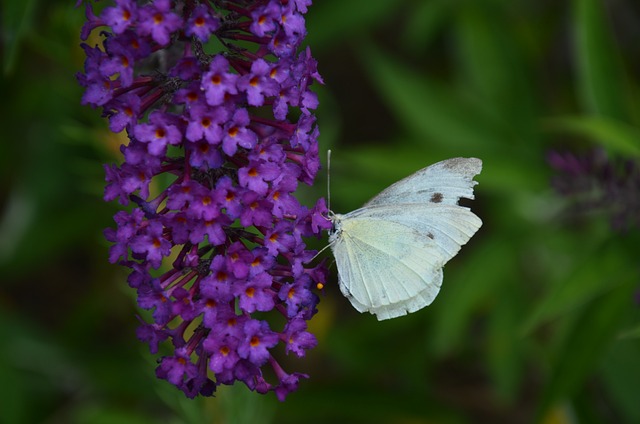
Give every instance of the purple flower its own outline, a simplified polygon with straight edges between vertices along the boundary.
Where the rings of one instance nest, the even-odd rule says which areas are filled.
[[[123,87],[129,87],[133,82],[133,74],[134,54],[129,47],[121,42],[124,41],[117,38],[110,38],[105,41],[105,47],[108,59],[104,60],[101,66],[101,72],[103,75],[111,77],[117,74],[119,75],[119,80]]]
[[[308,376],[304,374],[300,373],[287,374],[277,363],[273,363],[272,366],[277,377],[279,381],[278,385],[275,389],[275,393],[280,401],[284,401],[287,394],[293,391],[297,390],[298,385],[300,378],[308,378]]]
[[[135,127],[133,131],[134,136],[141,142],[147,143],[148,152],[154,156],[163,156],[166,150],[166,146],[170,144],[175,145],[179,144],[182,140],[182,135],[177,126],[173,124],[171,115],[156,111],[149,115],[149,124],[140,124]]]
[[[247,278],[249,274],[249,269],[253,260],[253,254],[240,242],[234,242],[228,249],[225,259],[227,267],[236,278],[241,279]]]
[[[295,244],[295,240],[292,234],[291,236],[292,226],[290,222],[283,220],[278,222],[274,228],[267,231],[265,235],[264,242],[265,247],[267,248],[270,255],[277,256],[279,252],[284,253],[294,248]]]
[[[260,393],[273,391],[281,401],[297,387],[304,374],[285,372],[277,359],[278,353],[301,357],[318,343],[306,325],[316,312],[319,298],[315,291],[327,280],[325,263],[309,265],[316,252],[306,248],[305,237],[317,237],[330,226],[323,198],[313,208],[302,206],[295,194],[300,181],[311,185],[319,168],[316,120],[312,112],[317,105],[317,97],[309,88],[314,82],[323,83],[309,49],[297,52],[306,32],[304,17],[311,0],[224,2],[191,2],[114,0],[97,17],[87,4],[87,21],[81,32],[84,40],[99,26],[102,46],[82,45],[86,55],[84,70],[77,79],[85,89],[82,103],[101,108],[112,132],[126,131],[130,142],[121,148],[124,163],[105,166],[106,182],[104,200],[132,204],[130,212],[119,211],[114,217],[116,228],[104,230],[106,239],[112,243],[108,259],[129,268],[128,285],[136,291],[139,308],[151,311],[150,323],[143,321],[136,335],[155,353],[165,351],[155,373],[183,391],[187,397],[212,395],[217,385],[239,382]],[[215,36],[222,50],[212,52],[202,44]]]
[[[242,198],[242,202],[245,207],[240,216],[240,222],[242,226],[247,227],[253,226],[260,227],[266,227],[271,223],[272,217],[272,203],[266,200],[255,191],[246,191]]]
[[[163,237],[162,233],[165,228],[160,221],[148,221],[148,225],[141,228],[136,236],[129,241],[129,245],[133,253],[141,255],[155,268],[159,267],[163,258],[167,256],[171,253],[171,243]]]
[[[287,317],[293,317],[299,313],[304,307],[314,305],[317,301],[316,295],[311,291],[308,285],[304,283],[304,278],[301,278],[299,282],[284,284],[279,291],[279,298],[286,304]]]
[[[305,351],[316,346],[317,344],[317,340],[314,335],[307,331],[307,325],[304,319],[297,318],[290,321],[285,328],[283,334],[286,344],[286,353],[293,352],[300,357],[304,356]]]
[[[197,104],[188,109],[189,121],[185,134],[186,139],[194,142],[204,139],[208,144],[215,145],[219,144],[223,137],[223,129],[221,125],[229,119],[228,111],[224,108],[220,107],[212,108],[202,104]]]
[[[296,10],[293,3],[289,3],[287,7],[282,12],[279,19],[281,28],[282,28],[287,36],[294,40],[304,36],[306,32],[305,28],[305,24],[304,17],[299,13]]]
[[[121,258],[126,259],[127,255],[126,254],[128,246],[131,241],[136,234],[144,219],[144,215],[141,209],[134,209],[130,214],[124,211],[117,212],[114,219],[118,226],[117,230],[109,229],[105,230],[105,236],[107,240],[115,243],[110,250],[110,262],[115,263]]]
[[[201,281],[201,293],[207,297],[221,303],[230,302],[234,300],[234,292],[233,294],[234,285],[237,280],[231,271],[227,269],[225,258],[219,254],[213,260],[210,267],[211,273],[203,278]]]
[[[269,311],[273,309],[275,305],[274,299],[275,295],[272,290],[273,279],[268,273],[264,272],[254,276],[243,285],[237,284],[235,288],[236,292],[236,296],[239,300],[238,305],[241,310],[250,313],[257,311]]]
[[[112,7],[108,7],[103,11],[102,16],[104,23],[112,28],[115,34],[121,34],[128,28],[137,21],[137,11],[138,11],[136,2],[132,0],[115,0],[116,6]]]
[[[239,79],[237,84],[238,88],[246,92],[248,103],[253,106],[261,106],[264,102],[265,97],[272,97],[277,93],[278,85],[276,81],[272,79],[270,75],[271,71],[271,67],[264,59],[258,59],[252,63],[250,72]]]
[[[170,0],[156,0],[142,7],[139,13],[138,30],[141,35],[150,35],[155,42],[163,46],[169,43],[170,35],[182,26],[182,19],[176,14],[171,11],[171,4]]]
[[[236,82],[238,75],[230,72],[230,66],[228,61],[222,55],[218,55],[213,58],[210,64],[208,72],[204,73],[201,84],[201,88],[205,93],[207,103],[212,106],[216,106],[222,104],[226,99],[226,95],[232,95],[237,93]]]
[[[204,236],[207,236],[207,241],[213,245],[217,246],[225,244],[226,238],[226,234],[224,229],[232,224],[233,221],[224,215],[220,215],[207,221],[198,220],[194,223],[190,237],[191,243],[199,243],[205,240]]]
[[[279,174],[280,168],[275,164],[267,162],[251,162],[246,166],[239,169],[238,176],[240,185],[263,196],[268,193],[269,186],[268,182],[275,180]]]
[[[115,87],[114,83],[107,76],[102,73],[102,65],[109,58],[99,47],[91,47],[84,43],[80,45],[84,50],[87,57],[85,64],[85,70],[84,74],[80,73],[77,76],[80,85],[86,88],[82,98],[82,104],[87,104],[95,106],[102,106],[108,102],[112,98]]]
[[[252,319],[246,322],[244,326],[244,337],[238,347],[238,353],[241,358],[247,359],[255,365],[260,366],[266,363],[270,356],[269,349],[275,346],[278,342],[278,336],[275,332],[271,331],[267,321],[260,321]]]
[[[307,12],[307,8],[312,4],[312,0],[294,0],[295,5],[298,11],[303,14]]]
[[[211,11],[204,3],[195,8],[187,22],[185,31],[186,35],[191,36],[193,35],[199,38],[201,42],[206,42],[211,34],[220,26],[220,21],[217,16],[213,15]]]
[[[223,157],[220,151],[212,146],[204,140],[201,140],[197,142],[186,146],[185,148],[188,152],[190,165],[197,168],[212,169],[220,168],[224,163]]]
[[[229,156],[234,156],[239,146],[249,150],[254,147],[257,141],[256,135],[252,130],[248,128],[250,121],[249,115],[247,110],[241,108],[236,110],[232,117],[227,122],[224,127],[224,134],[222,142],[222,149],[225,154]]]
[[[577,215],[597,211],[604,212],[609,215],[611,224],[614,230],[623,231],[634,226],[640,226],[640,165],[637,161],[621,159],[610,159],[603,150],[597,149],[586,153],[577,154],[569,152],[561,153],[553,151],[548,154],[548,164],[558,172],[552,180],[552,184],[558,193],[566,197],[572,201],[571,213]]]
[[[203,344],[205,349],[211,354],[210,359],[210,369],[215,373],[223,373],[224,371],[233,370],[240,358],[237,352],[237,348],[239,343],[239,339],[231,335],[220,336],[216,334],[214,338],[214,336],[207,338]]]
[[[166,340],[170,335],[160,329],[158,325],[154,325],[148,324],[142,321],[136,332],[137,337],[142,341],[149,343],[151,354],[157,354],[159,345]]]
[[[194,398],[197,394],[209,395],[213,393],[214,389],[214,385],[203,375],[202,370],[206,364],[204,361],[199,360],[197,364],[192,363],[186,348],[177,350],[174,356],[165,357],[161,360],[160,365],[156,370],[156,375],[160,378],[162,378],[177,386],[182,387],[188,397]]]
[[[299,104],[299,89],[294,79],[289,79],[280,85],[280,89],[273,105],[273,111],[274,115],[277,119],[284,120],[288,114],[289,106],[295,106]]]
[[[270,1],[266,5],[257,8],[251,13],[252,21],[250,27],[250,31],[254,34],[260,37],[273,33],[278,28],[277,21],[281,12],[281,7],[277,2]]]
[[[137,122],[137,117],[140,112],[140,98],[137,96],[129,93],[121,96],[113,101],[110,105],[112,109],[106,114],[109,118],[109,127],[112,132],[116,133],[122,131],[126,128],[132,128]]]
[[[216,185],[217,200],[218,200],[221,206],[229,217],[234,219],[239,218],[243,210],[243,207],[240,202],[240,190],[228,176],[223,176],[218,181]]]

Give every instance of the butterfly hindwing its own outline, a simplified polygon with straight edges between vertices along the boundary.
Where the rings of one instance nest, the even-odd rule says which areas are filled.
[[[442,262],[435,250],[428,247],[418,249],[410,248],[402,243],[403,236],[411,236],[410,232],[402,231],[398,232],[396,226],[386,223],[371,229],[383,231],[392,229],[399,238],[388,239],[393,245],[394,251],[370,244],[366,237],[350,237],[347,232],[334,247],[340,279],[340,287],[343,293],[360,313],[366,311],[376,314],[379,319],[391,318],[411,312],[429,304],[437,293],[442,280],[441,269],[437,265]],[[432,266],[425,262],[424,255],[430,255]],[[352,224],[368,226],[369,222],[364,221],[360,223],[356,222]],[[423,292],[427,295],[424,299],[419,295]],[[398,256],[398,250],[403,252]]]
[[[362,312],[368,311],[377,315],[378,319],[386,319],[412,312],[430,304],[438,293],[442,280],[442,266],[453,257],[481,225],[480,219],[467,209],[455,206],[424,204],[404,204],[406,205],[367,207],[342,216],[340,227],[341,232],[332,245],[339,272],[341,289],[356,309]],[[422,218],[429,215],[428,221]]]

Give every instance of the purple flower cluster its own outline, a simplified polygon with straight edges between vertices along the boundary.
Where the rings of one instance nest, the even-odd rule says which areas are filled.
[[[569,152],[561,153],[553,151],[548,154],[548,163],[558,172],[554,177],[552,183],[557,192],[573,201],[573,213],[598,212],[609,214],[613,230],[620,231],[636,226],[640,226],[640,165],[637,161],[619,159],[615,160],[608,157],[603,149],[595,149],[586,153],[578,154]]]
[[[212,394],[216,386],[241,381],[261,394],[273,390],[282,401],[305,374],[285,372],[271,352],[278,345],[300,357],[317,344],[306,323],[315,314],[318,297],[314,290],[321,287],[327,274],[324,264],[308,266],[316,251],[307,250],[303,238],[319,235],[330,226],[323,198],[312,209],[301,205],[294,194],[300,181],[311,185],[319,168],[316,122],[312,111],[319,102],[309,87],[314,81],[322,82],[309,49],[297,51],[306,33],[304,16],[311,0],[155,1],[116,0],[96,14],[89,4],[82,36],[85,40],[100,27],[101,46],[82,45],[86,53],[85,71],[77,76],[85,91],[82,103],[101,108],[112,132],[126,131],[130,142],[120,148],[125,158],[123,164],[106,166],[105,200],[133,206],[115,215],[117,228],[104,231],[107,239],[112,242],[109,261],[130,267],[129,285],[137,290],[139,307],[151,311],[151,323],[143,322],[137,334],[157,354],[160,343],[171,342],[171,354],[161,358],[156,373],[191,396]],[[264,367],[271,368],[269,381],[264,377]]]

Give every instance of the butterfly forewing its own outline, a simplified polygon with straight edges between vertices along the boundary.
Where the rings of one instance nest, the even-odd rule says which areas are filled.
[[[477,183],[472,178],[481,172],[482,164],[481,160],[476,158],[452,158],[432,165],[417,172],[395,183],[384,190],[364,205],[364,207],[387,204],[396,206],[403,203],[435,203],[456,205],[460,197],[474,199],[473,188]]]

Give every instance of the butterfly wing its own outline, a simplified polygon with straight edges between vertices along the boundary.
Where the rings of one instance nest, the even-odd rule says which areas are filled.
[[[416,311],[430,304],[438,293],[443,278],[442,268],[476,232],[483,222],[467,208],[443,204],[425,203],[408,203],[366,207],[342,216],[338,216],[337,229],[331,244],[337,264],[341,291],[358,311],[374,313],[379,320],[392,318]]]
[[[380,193],[363,206],[364,208],[372,206],[387,205],[397,205],[403,203],[433,203],[453,205],[457,205],[458,200],[462,197],[470,199],[474,199],[473,188],[477,182],[473,181],[473,177],[481,172],[482,166],[482,160],[475,158],[451,158],[437,163],[418,171],[410,176],[395,183]]]

